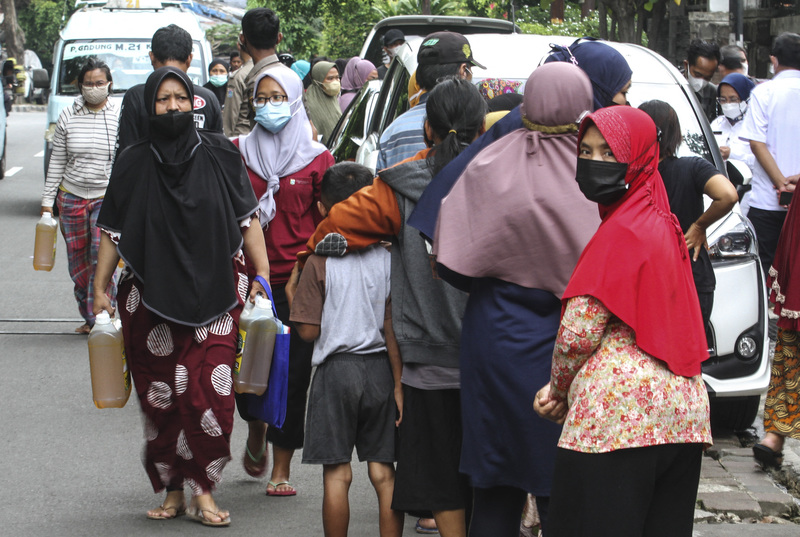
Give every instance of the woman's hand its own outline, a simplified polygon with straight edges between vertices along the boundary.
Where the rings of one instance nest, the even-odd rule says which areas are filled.
[[[724,160],[728,160],[731,151],[729,146],[720,146],[719,148],[722,156]]]
[[[707,248],[707,242],[706,231],[696,223],[693,223],[686,232],[685,237],[687,248],[692,254],[692,260],[695,261],[699,258],[700,248]]]
[[[50,213],[52,215],[54,212],[54,210],[52,206],[48,207],[46,206],[41,206],[40,212],[40,216],[46,212]]]
[[[115,309],[112,305],[110,300],[105,291],[99,291],[95,290],[94,292],[93,313],[96,315],[103,311],[108,312],[109,316],[113,317],[115,313]]]
[[[558,401],[550,397],[550,382],[542,388],[536,394],[533,407],[536,413],[541,417],[562,425],[566,417],[568,408],[565,401]]]

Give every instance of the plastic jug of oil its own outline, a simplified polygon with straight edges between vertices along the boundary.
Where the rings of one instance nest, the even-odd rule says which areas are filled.
[[[280,328],[280,322],[275,318],[270,300],[258,294],[254,304],[247,302],[239,320],[239,337],[238,350],[233,372],[234,390],[238,393],[249,393],[257,395],[263,395],[267,388],[276,336]]]
[[[39,270],[50,271],[54,265],[57,235],[57,221],[50,212],[44,212],[36,225],[35,243],[34,252],[33,265],[35,270]]]
[[[131,393],[131,378],[126,359],[122,332],[112,323],[108,312],[103,311],[96,316],[95,324],[90,333],[88,339],[92,389],[94,402],[97,408],[123,408]]]

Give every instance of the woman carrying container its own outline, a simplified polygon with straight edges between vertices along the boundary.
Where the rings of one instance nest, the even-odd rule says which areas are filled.
[[[260,276],[270,278],[262,231],[255,216],[258,205],[236,149],[222,134],[195,130],[192,111],[193,85],[185,72],[166,66],[151,73],[144,88],[150,123],[149,136],[124,150],[115,165],[98,224],[102,231],[94,289],[94,312],[115,311],[104,291],[120,256],[127,266],[120,281],[120,309],[126,353],[143,412],[146,442],[143,463],[156,493],[167,489],[166,498],[159,507],[146,513],[149,519],[163,520],[186,514],[205,525],[217,526],[230,524],[229,512],[219,509],[211,495],[230,456],[229,442],[233,424],[234,401],[232,375],[238,336],[238,320],[249,286],[242,249]],[[256,293],[267,294],[259,282],[252,282],[251,301]],[[188,484],[193,498],[188,508],[183,497]]]
[[[93,301],[93,281],[101,232],[96,223],[108,183],[114,158],[119,109],[109,98],[112,86],[111,69],[103,62],[90,58],[78,74],[78,87],[80,94],[71,105],[61,112],[54,134],[53,147],[42,197],[40,214],[46,212],[52,213],[56,203],[60,216],[60,225],[67,249],[69,273],[74,283],[74,293],[84,324],[76,329],[77,333],[88,334],[94,324]],[[107,291],[113,303],[116,293],[114,283],[110,281]]]

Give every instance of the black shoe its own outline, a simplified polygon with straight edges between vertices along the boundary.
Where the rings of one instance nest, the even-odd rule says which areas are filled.
[[[762,444],[758,443],[753,446],[753,449],[754,458],[766,469],[773,468],[780,469],[783,461],[783,452],[777,452]]]

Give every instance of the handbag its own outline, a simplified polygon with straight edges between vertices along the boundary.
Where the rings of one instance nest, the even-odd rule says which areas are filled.
[[[247,410],[250,415],[276,428],[282,428],[286,416],[288,388],[290,341],[291,337],[290,328],[279,321],[279,332],[276,336],[267,389],[263,395],[244,394],[247,401]],[[270,286],[260,275],[255,278],[264,287],[271,302],[275,318],[278,318]]]

